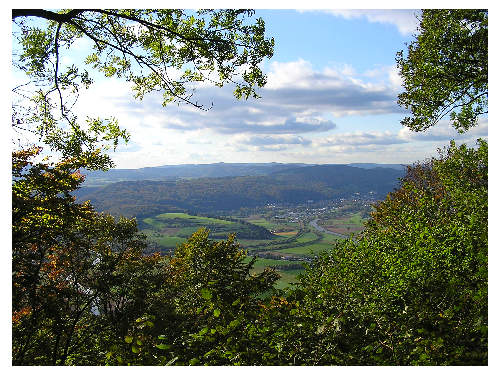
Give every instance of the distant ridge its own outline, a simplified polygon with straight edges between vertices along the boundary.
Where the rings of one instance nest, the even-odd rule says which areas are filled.
[[[86,181],[85,186],[100,186],[121,181],[156,180],[173,180],[181,178],[227,177],[240,176],[259,176],[268,175],[275,172],[293,167],[307,166],[307,164],[297,163],[222,163],[202,164],[193,164],[167,165],[155,167],[148,167],[136,169],[112,169],[108,171],[83,171],[82,173],[86,175]]]
[[[271,203],[297,204],[350,197],[354,194],[367,194],[376,199],[381,198],[398,186],[400,178],[405,172],[391,168],[375,168],[367,169],[346,165],[319,165],[297,166],[282,164],[287,169],[277,170],[267,175],[253,176],[234,176],[174,179],[159,181],[147,180],[123,181],[99,187],[84,187],[76,191],[79,201],[88,200],[100,211],[105,211],[115,215],[143,217],[166,212],[186,212],[211,213],[223,211],[237,210],[243,207],[256,207]]]
[[[382,168],[401,170],[405,169],[404,165],[396,164],[356,163],[346,164],[315,164],[293,163],[229,163],[219,162],[221,163],[168,165],[153,167],[147,167],[136,169],[112,169],[108,171],[93,171],[83,170],[82,174],[86,175],[85,187],[101,186],[122,181],[135,181],[148,180],[155,181],[176,180],[182,178],[236,177],[237,176],[264,176],[273,174],[290,169],[323,165],[337,166],[344,165],[365,169]]]
[[[387,168],[399,170],[403,171],[406,170],[407,165],[403,164],[387,164],[367,163],[349,163],[351,164],[347,164],[347,165],[355,167],[367,169],[380,168]]]

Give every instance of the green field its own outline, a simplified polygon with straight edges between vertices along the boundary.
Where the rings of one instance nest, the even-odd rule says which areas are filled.
[[[357,213],[344,215],[323,220],[319,221],[319,225],[323,227],[328,230],[345,235],[355,234],[360,232],[364,227],[364,222],[367,220],[362,217],[360,212]]]
[[[298,237],[296,241],[299,243],[302,243],[314,241],[319,239],[320,238],[316,233],[312,232],[307,232]]]
[[[276,226],[276,224],[269,221],[263,218],[260,219],[246,220],[250,223],[261,226],[269,230],[273,230]]]
[[[277,267],[284,265],[293,264],[302,265],[303,262],[292,261],[288,261],[269,259],[257,258],[251,273],[261,273],[264,269],[268,268]],[[290,284],[297,282],[296,278],[299,273],[303,272],[303,269],[295,269],[285,270],[275,269],[281,277],[276,283],[275,288],[281,289],[292,286]],[[251,257],[247,257],[246,261],[250,261]]]
[[[268,267],[276,267],[284,265],[300,265],[304,262],[296,261],[288,261],[272,259],[258,258],[256,258],[256,261],[254,265],[254,269],[262,269]],[[248,256],[247,256],[248,261],[253,258]]]
[[[304,271],[302,270],[287,270],[289,271],[284,271],[280,272],[281,277],[276,283],[276,288],[281,289],[285,288],[286,287],[292,287],[292,283],[297,283],[297,275]]]
[[[343,225],[363,226],[364,224],[365,219],[362,218],[360,213],[356,213],[356,214],[346,216],[346,217],[335,220],[334,219],[334,223],[345,224]]]
[[[257,226],[242,222],[209,217],[191,215],[184,213],[165,213],[156,216],[143,219],[140,224],[143,233],[147,235],[150,240],[167,249],[174,248],[191,236],[194,232],[203,227],[210,231],[210,237],[214,239],[225,239],[230,233],[235,233],[238,239],[249,241],[261,241],[268,242],[279,237],[272,234],[262,227]]]
[[[255,240],[241,239],[237,238],[238,244],[239,242],[241,246],[245,248],[250,246],[252,247],[262,245],[269,243],[269,240]]]
[[[281,222],[276,222],[257,215],[252,215],[254,216],[242,219],[248,222],[257,225],[261,226],[269,230],[280,232],[295,231],[299,229],[300,225],[296,223],[287,223],[285,224]]]
[[[329,234],[320,233],[308,230],[306,230],[296,235],[298,236],[288,237],[282,236],[282,239],[264,243],[259,246],[254,245],[250,249],[259,253],[272,252],[277,252],[282,254],[285,256],[302,256],[309,257],[313,254],[317,254],[323,251],[327,251],[331,249],[334,243],[340,239],[339,237]]]
[[[330,234],[326,233],[322,233],[323,237],[321,242],[331,244],[342,238],[340,238],[337,236]]]
[[[207,225],[216,223],[224,225],[229,225],[233,224],[233,222],[226,220],[214,218],[199,216],[190,215],[185,213],[164,213],[156,216],[156,218],[160,220],[179,219],[188,220],[193,223],[201,225],[207,224]]]
[[[267,267],[275,267],[282,277],[277,283],[277,288],[284,288],[296,281],[296,276],[302,269],[294,269],[318,253],[331,250],[335,242],[339,240],[337,236],[316,231],[312,228],[296,223],[274,222],[261,216],[255,215],[244,220],[240,219],[233,219],[215,218],[191,215],[184,213],[164,213],[156,216],[143,219],[141,225],[143,233],[147,235],[148,239],[166,250],[173,249],[178,245],[184,242],[199,228],[204,227],[210,231],[210,237],[217,240],[226,238],[231,233],[236,233],[236,238],[242,247],[258,257],[253,272],[260,272]],[[349,226],[356,228],[362,224],[361,214],[354,214],[341,217],[324,220],[325,225],[335,226],[347,231]],[[282,235],[272,235],[270,231],[280,233]],[[286,259],[268,259],[282,257]]]
[[[167,248],[173,248],[182,243],[186,241],[186,238],[178,237],[162,237],[158,242],[159,245],[164,247]]]

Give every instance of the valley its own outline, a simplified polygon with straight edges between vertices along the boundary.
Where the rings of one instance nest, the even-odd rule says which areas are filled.
[[[236,164],[216,163],[217,164],[168,166],[133,170],[113,170],[106,172],[88,172],[86,185],[76,192],[77,201],[89,200],[96,209],[117,216],[135,217],[140,231],[145,235],[148,241],[147,253],[173,254],[177,246],[183,243],[201,227],[210,230],[210,239],[221,240],[234,233],[239,244],[247,253],[247,262],[256,257],[254,272],[259,272],[268,267],[274,267],[282,276],[276,286],[280,288],[288,287],[295,282],[298,274],[320,253],[330,251],[336,242],[347,239],[363,230],[364,221],[368,219],[373,204],[397,186],[404,169],[402,165],[361,164],[345,165],[338,164],[318,165],[266,163],[258,164],[246,163]]]
[[[267,267],[275,268],[282,278],[275,284],[278,289],[292,286],[298,274],[304,270],[304,266],[320,253],[330,251],[336,242],[347,238],[360,232],[363,228],[363,222],[368,218],[373,200],[368,197],[356,198],[325,202],[321,204],[282,205],[274,204],[248,209],[242,209],[229,216],[210,217],[177,212],[165,213],[144,218],[139,220],[139,227],[146,236],[149,242],[148,252],[160,252],[164,254],[173,254],[177,245],[186,241],[194,232],[203,227],[210,231],[210,238],[220,240],[234,233],[240,246],[247,252],[247,261],[257,257],[252,272],[258,273]]]

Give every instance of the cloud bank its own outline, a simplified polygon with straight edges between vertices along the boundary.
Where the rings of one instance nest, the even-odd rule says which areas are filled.
[[[419,23],[416,16],[421,11],[406,9],[392,9],[394,10],[387,9],[353,9],[349,10],[343,9],[329,9],[320,11],[348,19],[363,18],[373,23],[378,23],[391,24],[397,27],[398,31],[403,35],[409,35],[415,32]],[[303,11],[312,11],[310,10],[300,10]]]
[[[332,119],[352,115],[366,116],[377,114],[401,113],[396,101],[397,92],[390,79],[390,68],[383,73],[387,76],[383,83],[375,83],[355,77],[348,71],[330,68],[319,71],[313,70],[310,63],[303,60],[292,62],[271,64],[266,87],[259,91],[261,98],[257,100],[239,101],[234,98],[229,87],[221,89],[209,87],[200,87],[196,93],[198,103],[214,103],[213,108],[205,112],[186,105],[161,107],[159,95],[149,95],[141,102],[131,102],[127,87],[115,83],[111,86],[106,82],[102,82],[93,89],[89,97],[92,102],[82,103],[82,109],[89,108],[98,112],[126,113],[127,121],[141,124],[146,127],[156,126],[161,128],[187,132],[206,129],[219,134],[301,134],[327,132],[337,128]],[[101,108],[95,103],[104,103]]]
[[[237,162],[260,161],[332,163],[372,161],[387,162],[406,162],[417,159],[433,150],[446,144],[452,138],[472,143],[479,137],[487,137],[487,119],[464,135],[459,135],[445,121],[423,133],[415,133],[400,127],[398,118],[403,118],[402,110],[397,104],[397,93],[400,88],[394,67],[383,67],[359,74],[345,67],[328,67],[321,70],[314,70],[308,61],[300,60],[285,63],[275,62],[269,65],[268,84],[258,92],[262,98],[257,100],[239,101],[234,98],[230,87],[218,88],[203,86],[196,92],[198,103],[215,103],[211,110],[203,111],[187,105],[161,107],[161,95],[151,94],[141,102],[132,100],[128,84],[114,81],[99,81],[80,101],[82,113],[104,117],[115,115],[123,127],[130,131],[133,141],[131,147],[119,149],[114,157],[120,167],[136,167],[178,163],[232,161]],[[369,128],[360,125],[369,124]]]

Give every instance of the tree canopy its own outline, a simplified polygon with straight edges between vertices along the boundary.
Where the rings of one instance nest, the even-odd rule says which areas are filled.
[[[449,115],[454,127],[462,133],[477,124],[478,117],[488,112],[488,10],[438,10],[422,10],[422,16],[416,39],[408,45],[408,53],[398,52],[396,60],[403,82],[404,91],[399,95],[399,105],[411,111],[411,115],[402,119],[402,124],[415,131],[422,131],[434,125],[440,120]]]
[[[262,87],[266,82],[266,78],[259,66],[263,59],[272,57],[274,40],[265,37],[265,26],[262,19],[252,20],[253,10],[212,10],[190,11],[174,9],[146,10],[78,9],[55,11],[36,9],[13,9],[12,14],[16,46],[13,60],[14,66],[27,74],[32,79],[29,85],[20,85],[13,91],[23,96],[13,107],[12,125],[16,130],[33,132],[55,152],[60,152],[64,158],[76,157],[80,164],[93,169],[112,167],[111,159],[101,151],[106,147],[116,147],[120,140],[128,140],[129,136],[112,117],[108,119],[78,119],[72,108],[82,89],[87,88],[94,82],[96,70],[106,77],[119,77],[132,83],[135,97],[141,99],[148,93],[158,91],[163,94],[163,106],[171,102],[186,103],[206,110],[209,103],[198,103],[193,95],[199,82],[205,82],[220,87],[228,83],[235,84],[234,95],[238,98],[257,97],[256,87]],[[77,42],[85,38],[92,46],[92,51],[84,60],[64,65],[64,55],[77,56]]]
[[[36,148],[22,143],[12,155],[12,269],[12,328],[13,365],[74,365],[91,364],[162,363],[164,344],[141,352],[141,346],[156,342],[160,333],[171,332],[169,337],[190,339],[185,330],[197,329],[201,322],[193,306],[203,306],[212,293],[222,305],[207,317],[231,316],[220,312],[228,296],[242,299],[242,306],[234,304],[236,314],[248,300],[255,306],[259,300],[255,295],[269,289],[277,276],[269,270],[257,277],[248,277],[252,264],[243,264],[244,254],[233,240],[212,244],[200,233],[182,248],[186,250],[172,261],[168,257],[142,254],[146,244],[138,232],[135,220],[98,214],[89,203],[78,204],[72,194],[85,179],[76,169],[105,169],[114,165],[105,150],[129,139],[129,134],[120,128],[115,119],[88,118],[83,121],[71,110],[81,91],[93,83],[95,74],[102,73],[105,78],[118,77],[131,82],[137,98],[156,91],[163,92],[163,106],[170,102],[186,103],[202,110],[207,107],[195,101],[193,96],[197,83],[206,82],[215,86],[234,84],[236,98],[257,97],[256,88],[265,85],[266,79],[259,66],[263,59],[272,55],[274,41],[264,37],[265,28],[262,20],[251,21],[253,10],[208,10],[204,11],[164,10],[70,10],[54,11],[25,9],[12,11],[14,43],[13,65],[28,76],[29,82],[14,88],[12,126],[16,131],[32,133]],[[78,42],[81,38],[89,40],[94,51],[83,60],[64,65],[64,55],[78,58]],[[192,291],[199,292],[201,276],[198,268],[209,271],[211,278],[200,296],[191,296]],[[41,146],[48,146],[50,152],[61,156],[57,162],[40,161]],[[228,295],[226,282],[232,283]],[[213,282],[222,291],[217,294]]]
[[[280,334],[289,345],[283,350],[292,358],[294,335],[300,335],[302,342],[300,353],[301,363],[313,364],[315,360],[313,353],[322,353],[319,364],[360,365],[485,365],[488,360],[488,175],[487,144],[480,140],[477,149],[453,144],[441,152],[441,156],[410,167],[399,188],[376,205],[372,215],[357,242],[349,241],[339,244],[318,259],[301,278],[295,293],[287,298],[288,303],[300,306],[292,318],[283,317],[290,324],[283,327]]]
[[[452,141],[439,156],[409,167],[398,188],[376,205],[364,231],[354,240],[337,241],[330,251],[317,256],[291,290],[274,290],[277,273],[269,268],[255,275],[253,265],[232,235],[222,241],[213,241],[203,228],[177,248],[173,256],[145,255],[145,237],[138,232],[135,220],[97,213],[89,203],[77,203],[72,193],[85,180],[75,167],[104,168],[112,164],[98,145],[128,137],[113,120],[90,119],[84,129],[66,101],[68,96],[91,84],[90,73],[78,66],[62,66],[61,51],[74,45],[77,39],[85,36],[94,44],[94,53],[85,61],[108,76],[121,76],[135,84],[137,97],[155,90],[163,91],[165,102],[179,101],[193,104],[187,84],[208,80],[219,86],[235,80],[237,97],[255,96],[254,88],[266,82],[257,64],[272,53],[272,40],[265,39],[262,21],[247,27],[242,21],[253,12],[226,10],[191,12],[172,10],[69,10],[58,12],[38,10],[14,10],[12,17],[18,27],[20,52],[14,62],[32,78],[32,87],[37,87],[34,111],[24,101],[14,110],[13,127],[27,127],[64,158],[56,163],[36,161],[41,147],[15,151],[12,155],[12,361],[14,365],[487,365],[488,361],[488,144],[479,139],[476,147],[458,146]],[[415,116],[405,120],[412,130],[425,130],[449,112],[457,130],[467,131],[487,108],[487,11],[449,11],[423,11],[420,36],[409,48],[408,59],[398,56],[406,90],[399,99]],[[27,21],[30,16],[48,20],[46,29]],[[247,65],[241,82],[234,78]],[[173,77],[171,69],[181,72]]]

